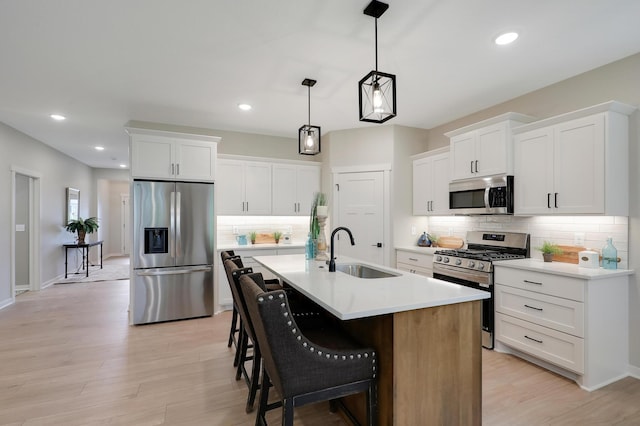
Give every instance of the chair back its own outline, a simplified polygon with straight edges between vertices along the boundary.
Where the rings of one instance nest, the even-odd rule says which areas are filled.
[[[253,273],[252,268],[240,268],[233,259],[229,259],[224,262],[225,269],[229,278],[229,283],[233,297],[236,302],[236,307],[246,330],[252,340],[255,340],[255,334],[251,319],[247,311],[247,306],[239,286],[239,278],[244,275],[250,275],[254,281],[254,282],[262,284],[262,288],[264,289],[264,281],[261,273]]]

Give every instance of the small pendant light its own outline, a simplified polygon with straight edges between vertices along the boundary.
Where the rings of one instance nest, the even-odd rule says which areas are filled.
[[[378,71],[377,32],[377,19],[388,9],[389,5],[376,0],[372,0],[364,10],[364,14],[375,18],[375,69],[369,73],[359,81],[359,120],[369,122],[382,123],[396,116],[397,115],[396,104],[396,76],[394,75]]]
[[[298,133],[299,141],[299,154],[304,155],[315,155],[320,153],[321,149],[321,128],[318,126],[312,126],[310,123],[310,88],[316,84],[316,80],[305,78],[301,84],[308,87],[308,124],[301,126]]]

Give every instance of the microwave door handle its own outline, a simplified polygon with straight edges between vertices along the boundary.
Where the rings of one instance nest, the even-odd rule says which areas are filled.
[[[484,199],[484,203],[487,210],[490,210],[492,206],[490,204],[490,193],[491,187],[486,187],[485,190]]]

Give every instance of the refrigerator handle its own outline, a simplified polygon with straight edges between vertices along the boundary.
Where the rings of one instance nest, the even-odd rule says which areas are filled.
[[[175,248],[175,237],[173,238],[176,224],[175,215],[175,193],[173,190],[170,194],[170,235],[169,239],[170,255],[172,258],[176,257]],[[174,241],[170,241],[173,239]]]
[[[170,275],[189,274],[195,272],[207,272],[211,270],[211,267],[201,267],[203,268],[180,269],[162,270],[158,271],[140,272],[137,273],[138,276],[155,276]]]
[[[180,227],[181,221],[181,192],[177,191],[176,194],[176,200],[175,204],[176,208],[175,223],[176,236],[175,237],[176,257],[181,256],[181,225]]]

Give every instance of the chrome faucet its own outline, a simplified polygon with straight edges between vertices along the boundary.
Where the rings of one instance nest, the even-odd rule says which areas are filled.
[[[355,241],[351,232],[348,228],[344,227],[337,227],[331,232],[330,251],[329,272],[335,272],[336,270],[335,260],[334,253],[334,236],[338,231],[343,230],[347,232],[350,238],[351,246],[355,245]]]

